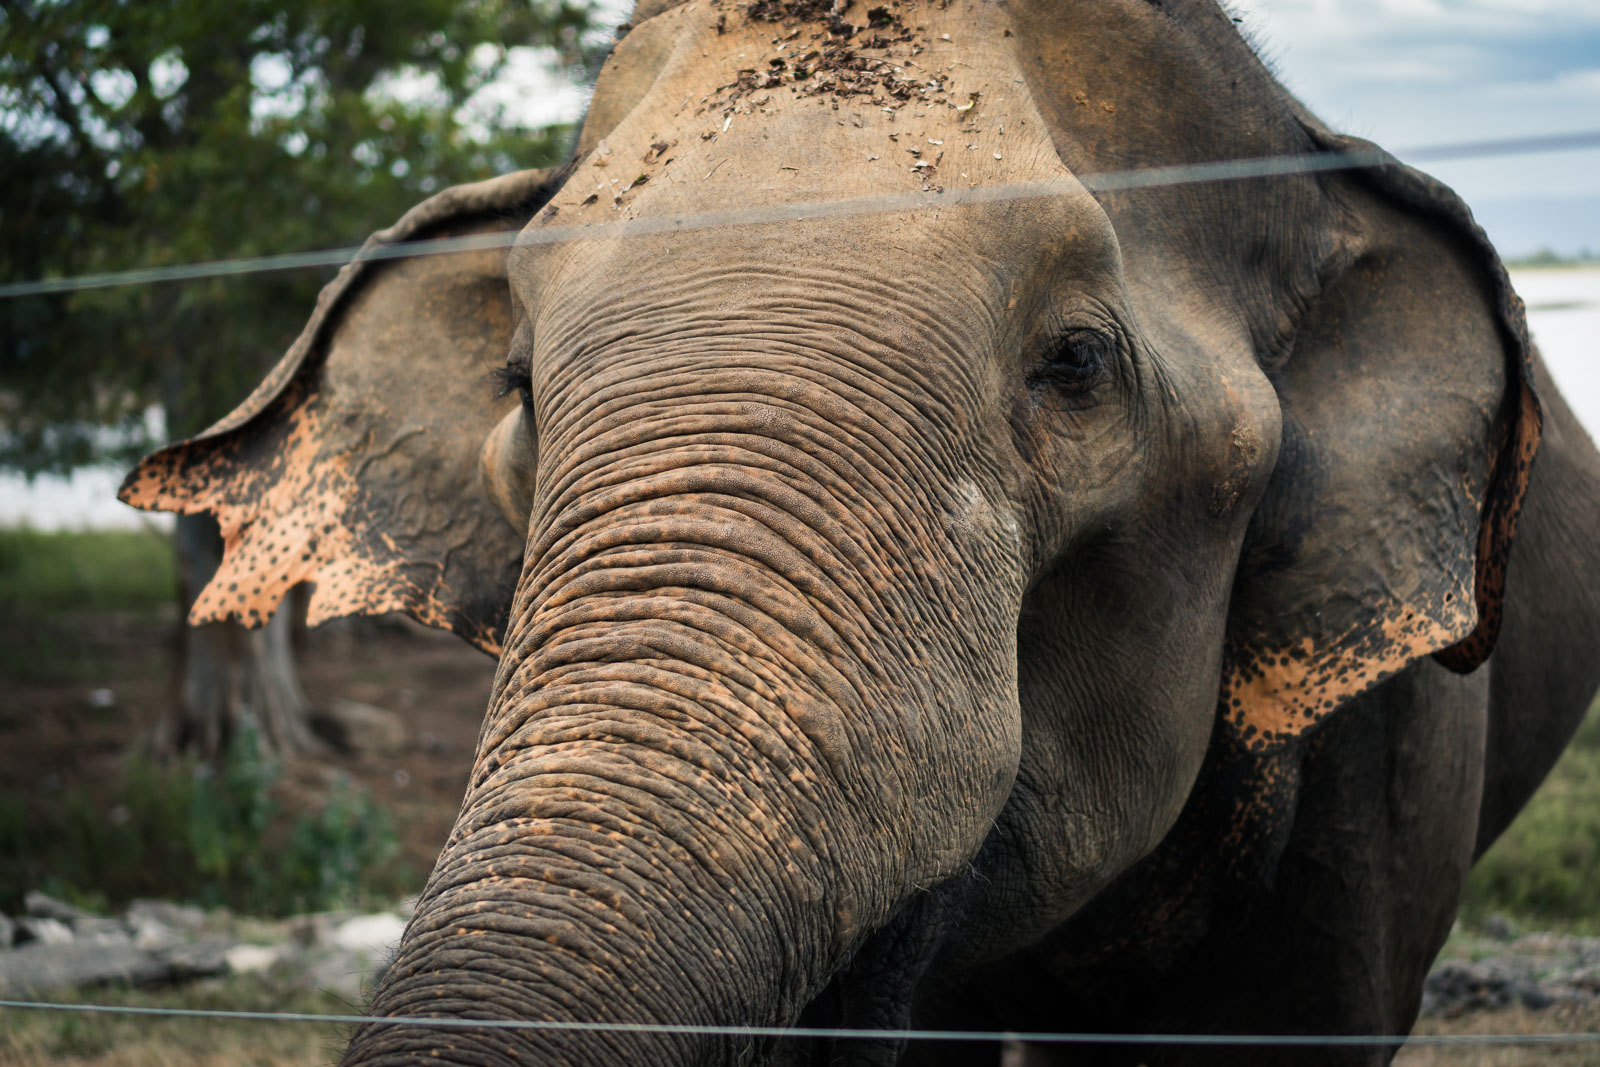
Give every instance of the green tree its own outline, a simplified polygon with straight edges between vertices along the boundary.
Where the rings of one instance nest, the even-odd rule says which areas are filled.
[[[593,55],[585,40],[590,0],[168,0],[0,0],[0,281],[353,245],[438,188],[557,160],[566,131],[527,128],[484,101],[512,58],[537,55],[572,74]],[[295,336],[332,270],[307,270],[98,290],[0,302],[0,465],[33,473],[111,459],[127,461],[153,444],[143,430],[146,411],[158,406],[172,438],[196,432],[241,399]],[[219,751],[241,706],[299,708],[286,637],[227,632],[211,644],[191,634],[185,690],[189,720],[178,722],[172,746]],[[178,541],[191,596],[214,565],[216,534],[203,523],[180,524]],[[265,739],[281,749],[304,740],[292,713],[260,724]]]

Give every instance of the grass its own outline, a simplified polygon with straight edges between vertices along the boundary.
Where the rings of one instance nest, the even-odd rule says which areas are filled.
[[[157,530],[58,532],[0,528],[0,615],[35,618],[76,611],[149,613],[167,609],[174,602],[175,562],[170,536]]]
[[[344,1023],[266,1022],[102,1014],[87,1015],[38,1010],[0,1009],[0,1062],[16,1067],[38,1067],[66,1063],[87,1067],[257,1067],[293,1067],[328,1064],[335,1061],[350,1033]],[[281,988],[257,975],[148,991],[117,987],[96,989],[90,999],[99,1004],[145,1007],[318,1014],[356,1014],[356,1008],[327,993]],[[63,994],[42,999],[63,1002],[81,998]]]
[[[129,664],[107,632],[109,621],[160,624],[164,632],[177,622],[176,565],[170,537],[158,530],[45,532],[21,528],[0,528],[0,677],[16,682],[70,682],[87,685],[109,685],[121,680],[108,672],[127,670]],[[153,658],[144,669],[159,669]]]
[[[1475,925],[1497,911],[1511,918],[1514,925],[1528,930],[1557,928],[1576,933],[1600,933],[1600,705],[1598,701],[1548,779],[1505,834],[1492,846],[1470,875],[1463,904],[1463,918]]]

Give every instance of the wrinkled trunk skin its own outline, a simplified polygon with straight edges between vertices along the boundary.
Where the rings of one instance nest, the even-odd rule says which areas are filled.
[[[252,631],[233,621],[181,627],[182,651],[178,700],[170,704],[155,733],[154,748],[163,755],[193,754],[210,760],[221,756],[240,726],[247,719],[255,725],[262,751],[282,756],[314,747],[314,741],[305,720],[306,702],[297,679],[293,650],[294,611],[278,610],[266,626]],[[180,580],[180,608],[184,614],[221,562],[222,546],[216,522],[207,514],[178,516],[174,536]]]
[[[885,376],[870,312],[848,310],[856,350],[830,353],[811,313],[787,348],[739,337],[723,321],[679,326],[650,343],[626,340],[552,375],[541,427],[540,481],[524,572],[464,808],[371,1011],[386,1015],[732,1025],[786,1025],[912,893],[959,870],[1006,799],[1019,750],[1015,687],[1016,525],[985,509],[999,493],[943,454],[919,413],[932,403]],[[380,1027],[359,1030],[344,1061],[663,1065],[762,1062],[768,1049],[747,1039],[649,1034]],[[613,305],[647,337],[651,308]],[[678,295],[659,286],[634,291],[668,305]],[[603,337],[604,315],[587,325]]]

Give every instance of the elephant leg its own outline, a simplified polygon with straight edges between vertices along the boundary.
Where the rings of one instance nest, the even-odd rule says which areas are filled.
[[[1291,837],[1275,872],[1275,884],[1255,915],[1238,915],[1226,937],[1212,940],[1215,968],[1232,980],[1205,982],[1204,972],[1194,975],[1200,998],[1186,1016],[1189,1028],[1211,1033],[1406,1034],[1415,1022],[1426,974],[1449,933],[1474,853],[1486,731],[1487,671],[1463,678],[1425,659],[1341,711],[1309,739]],[[1282,1063],[1344,1065],[1388,1064],[1396,1048],[1371,1046],[1164,1053],[1149,1062]]]
[[[1483,781],[1488,672],[1463,677],[1425,659],[1344,710],[1309,740],[1294,825],[1259,932],[1247,940],[1253,981],[1246,982],[1237,1016],[1255,1032],[1405,1034],[1414,1023],[1426,974],[1451,929],[1474,851]],[[1298,1063],[1388,1063],[1393,1047],[1294,1052]],[[1284,1059],[1282,1050],[1255,1059]]]

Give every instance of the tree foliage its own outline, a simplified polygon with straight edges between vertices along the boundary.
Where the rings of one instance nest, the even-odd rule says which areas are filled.
[[[0,0],[0,281],[354,245],[439,187],[555,160],[564,131],[524,128],[484,100],[516,49],[537,49],[570,69],[586,61],[587,0],[167,0]],[[29,470],[62,469],[105,456],[107,437],[91,427],[121,426],[124,452],[144,448],[141,415],[152,403],[165,407],[171,434],[192,433],[239,401],[295,336],[330,270],[301,270],[0,301],[0,464]]]

